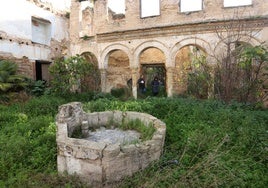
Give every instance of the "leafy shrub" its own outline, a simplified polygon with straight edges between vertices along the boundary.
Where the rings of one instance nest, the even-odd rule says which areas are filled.
[[[114,99],[114,98],[110,93],[98,92],[99,93],[95,93],[93,99],[93,100],[102,99]]]
[[[65,103],[70,102],[76,101],[83,102],[87,102],[93,100],[94,96],[95,98],[95,93],[93,92],[84,92],[80,93],[76,93],[60,94],[53,94],[52,96],[60,98],[62,98],[67,102]]]
[[[27,85],[26,77],[21,75],[18,75],[17,72],[18,67],[16,63],[5,60],[1,60],[0,63],[0,102],[8,102],[11,96],[7,95],[11,92],[17,92],[23,90]]]
[[[26,86],[26,77],[21,75],[18,75],[17,72],[18,67],[17,64],[14,63],[6,60],[1,60],[0,63],[0,92],[16,91],[20,90]]]
[[[42,80],[32,81],[34,80],[29,80],[29,89],[28,89],[30,94],[36,96],[40,96],[44,94],[46,90],[46,81]]]
[[[121,97],[126,94],[125,93],[125,92],[124,88],[112,88],[111,91],[111,95],[117,98]]]
[[[62,98],[54,96],[43,96],[39,97],[36,97],[31,100],[26,104],[25,103],[24,109],[25,113],[26,113],[32,116],[45,115],[55,115],[57,112],[58,108],[60,105],[65,103],[66,101]]]
[[[66,94],[79,91],[79,84],[80,86],[79,80],[83,79],[85,77],[90,74],[91,70],[93,69],[93,65],[85,61],[87,60],[81,56],[77,55],[71,57],[67,59],[57,59],[49,68],[50,73],[52,76],[51,85],[53,92],[57,93],[58,94]]]

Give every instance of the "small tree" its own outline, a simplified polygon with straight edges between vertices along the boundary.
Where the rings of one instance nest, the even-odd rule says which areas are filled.
[[[249,46],[244,49],[240,55],[239,58],[238,66],[240,67],[242,74],[241,73],[241,78],[242,82],[239,88],[240,94],[239,92],[240,100],[243,101],[253,102],[262,101],[266,98],[268,94],[267,95],[268,83],[267,84],[268,76],[268,49],[263,46],[257,46],[253,47]]]
[[[256,102],[257,99],[261,92],[260,90],[263,84],[265,83],[263,79],[265,79],[264,70],[267,65],[265,58],[267,50],[261,46],[254,47],[249,44],[260,29],[252,27],[253,26],[247,24],[238,14],[234,14],[233,19],[226,20],[215,32],[222,44],[218,46],[218,52],[215,52],[214,56],[216,60],[214,89],[215,93],[218,98],[227,102],[234,100],[241,102]]]
[[[67,94],[71,92],[76,92],[80,91],[80,80],[84,78],[91,73],[92,68],[92,64],[88,63],[82,56],[78,55],[74,56],[73,56],[66,59],[58,59],[50,66],[49,70],[53,78],[52,77],[51,83],[52,91],[61,94]]]

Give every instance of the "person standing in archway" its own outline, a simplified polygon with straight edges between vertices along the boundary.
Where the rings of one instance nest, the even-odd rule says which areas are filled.
[[[144,94],[146,92],[145,81],[143,76],[142,74],[138,80],[138,85],[140,93]]]
[[[155,76],[152,82],[151,83],[152,87],[152,91],[153,95],[154,96],[158,95],[159,91],[160,82],[159,81],[158,77]]]

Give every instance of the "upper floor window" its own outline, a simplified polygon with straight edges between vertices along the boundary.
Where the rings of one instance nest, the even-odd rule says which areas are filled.
[[[202,10],[202,8],[203,0],[180,0],[180,12],[187,12],[198,11]]]
[[[50,44],[51,36],[51,22],[47,20],[40,18],[32,17],[32,41],[36,43],[48,45]]]
[[[141,12],[141,18],[150,17],[152,16],[156,16],[160,15],[160,0],[140,0]]]
[[[224,0],[224,7],[232,7],[243,6],[252,5],[252,0]]]
[[[116,14],[125,14],[125,0],[115,0],[117,1],[113,0],[108,0],[108,8]]]

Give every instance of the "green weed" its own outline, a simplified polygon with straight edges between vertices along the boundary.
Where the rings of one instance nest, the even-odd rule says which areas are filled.
[[[268,141],[268,115],[267,110],[257,109],[251,106],[237,103],[227,105],[219,101],[202,101],[185,98],[147,98],[143,100],[137,100],[121,101],[110,98],[100,98],[84,103],[84,111],[103,111],[108,110],[135,111],[148,113],[165,122],[167,127],[164,151],[159,161],[153,162],[149,167],[122,181],[119,187],[228,187],[265,187],[268,183],[267,175],[268,153],[267,149]],[[55,116],[57,112],[58,106],[70,100],[75,100],[75,96],[70,99],[52,96],[42,96],[31,100],[24,104],[15,104],[8,106],[0,105],[0,187],[86,187],[77,177],[57,176],[56,158],[57,154]],[[129,127],[140,124],[133,122]]]

